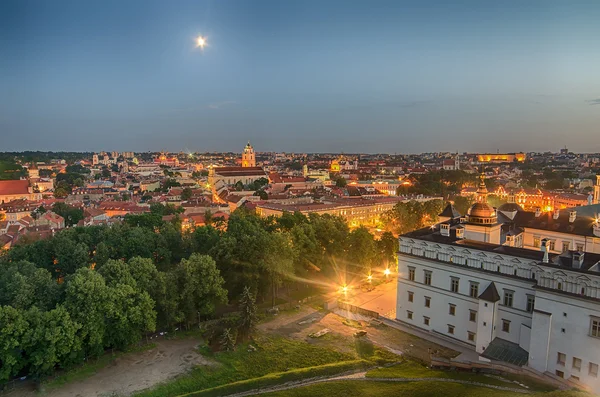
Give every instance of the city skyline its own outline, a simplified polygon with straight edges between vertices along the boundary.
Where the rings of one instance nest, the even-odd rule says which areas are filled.
[[[596,136],[600,118],[600,82],[595,74],[600,57],[593,48],[599,32],[600,4],[541,2],[489,4],[475,2],[443,3],[378,2],[374,5],[360,2],[180,2],[175,6],[160,2],[107,2],[92,4],[15,1],[0,4],[0,52],[7,55],[0,63],[0,129],[4,150],[58,150],[91,151],[107,148],[142,151],[233,151],[241,150],[240,143],[250,140],[258,151],[382,153],[555,151],[566,145],[575,152],[600,152]],[[206,48],[195,48],[198,34],[206,38]]]

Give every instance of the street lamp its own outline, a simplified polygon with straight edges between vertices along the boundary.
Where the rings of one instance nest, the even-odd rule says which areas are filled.
[[[387,278],[391,273],[392,272],[388,269],[390,268],[386,268],[384,271],[384,273],[386,277]]]
[[[367,278],[369,283],[373,282],[372,281],[372,277],[373,278],[371,274],[369,274]]]

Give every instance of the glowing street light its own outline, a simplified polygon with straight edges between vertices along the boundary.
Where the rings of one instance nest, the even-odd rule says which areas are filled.
[[[196,39],[196,47],[199,48],[204,49],[207,43],[206,42],[206,38],[202,36],[198,36]]]
[[[390,269],[388,268],[387,267],[384,271],[385,276],[388,277],[391,273]]]
[[[372,281],[372,277],[373,278],[371,274],[369,274],[367,278],[369,283],[373,282]]]

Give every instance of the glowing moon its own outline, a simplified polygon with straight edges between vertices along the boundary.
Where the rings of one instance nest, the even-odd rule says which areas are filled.
[[[206,43],[206,39],[204,37],[200,36],[196,38],[196,47],[202,48],[203,49],[205,47]]]

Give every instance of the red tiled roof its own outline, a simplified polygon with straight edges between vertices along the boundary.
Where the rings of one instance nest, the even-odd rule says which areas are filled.
[[[29,180],[5,180],[0,182],[0,195],[29,194]]]

